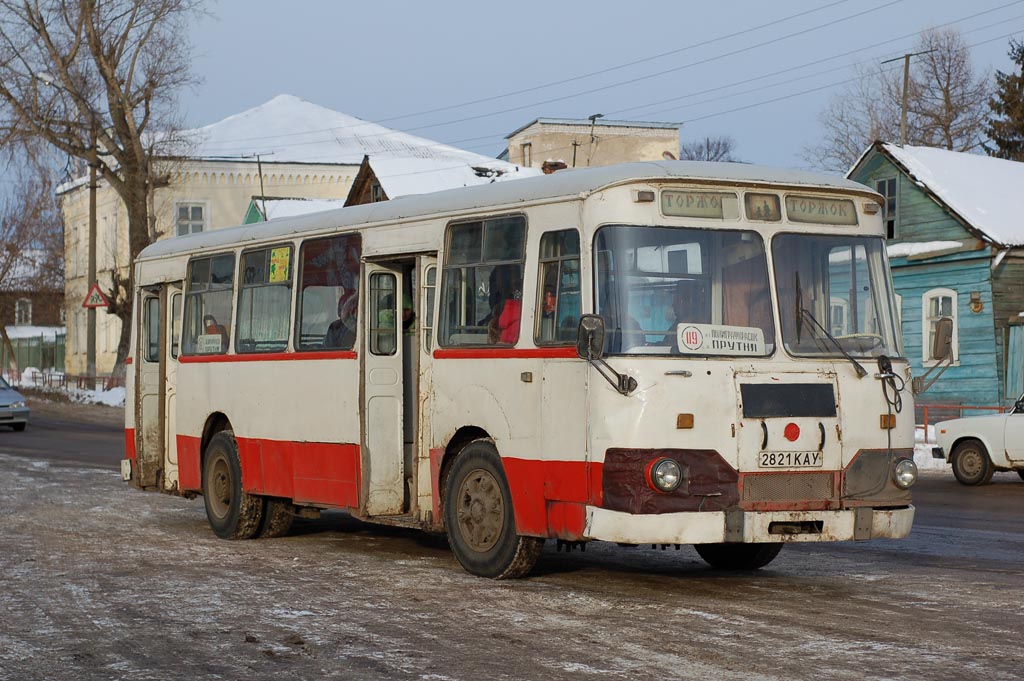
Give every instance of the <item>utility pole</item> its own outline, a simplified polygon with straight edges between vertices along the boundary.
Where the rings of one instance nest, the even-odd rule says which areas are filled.
[[[590,141],[590,145],[588,149],[588,155],[587,164],[589,168],[592,159],[596,137],[594,133],[596,119],[604,117],[602,113],[597,113],[588,117],[591,123]]]
[[[96,122],[94,118],[90,124],[89,192],[88,262],[88,273],[89,291],[97,282],[97,170],[98,166]],[[90,389],[95,389],[96,369],[96,338],[97,332],[95,307],[88,307],[87,312],[87,346],[86,350],[87,376]]]
[[[904,63],[901,110],[900,131],[900,137],[899,144],[901,147],[906,145],[907,141],[907,115],[909,91],[909,76],[910,60],[912,57],[927,54],[935,51],[934,49],[921,52],[911,53],[881,62],[881,64],[885,64],[903,59]]]

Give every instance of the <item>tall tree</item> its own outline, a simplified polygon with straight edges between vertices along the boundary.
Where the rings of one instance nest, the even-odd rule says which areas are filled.
[[[986,129],[988,137],[992,144],[985,144],[985,150],[990,156],[1017,161],[1024,161],[1024,43],[1012,39],[1010,43],[1009,55],[1017,68],[1017,73],[1005,73],[998,70],[995,75],[996,92],[989,100],[989,107],[991,111]]]
[[[726,136],[709,137],[682,144],[680,150],[680,160],[713,161],[734,162],[738,160],[733,156],[735,144],[733,138]]]
[[[986,71],[978,75],[972,66],[969,49],[956,29],[928,29],[920,35],[914,46],[910,74],[908,81],[907,145],[937,147],[957,151],[972,151],[981,144],[986,113],[986,103],[991,91],[991,80]],[[903,60],[891,65],[863,65],[858,67],[856,77],[838,94],[832,98],[818,117],[825,132],[820,141],[805,148],[803,156],[814,167],[845,172],[871,143],[877,140],[899,143],[903,93]]]
[[[168,183],[168,166],[160,161],[182,153],[175,99],[182,88],[193,83],[186,37],[189,22],[200,9],[201,0],[0,0],[0,129],[6,137],[37,137],[65,154],[95,165],[99,174],[119,195],[127,210],[130,261],[155,238],[149,199],[155,189]],[[133,274],[130,266],[123,272],[115,272],[109,296],[110,310],[123,321],[115,370],[121,371],[129,342]]]
[[[63,230],[59,208],[56,203],[49,170],[31,146],[16,144],[6,146],[7,162],[4,174],[11,186],[0,206],[0,291],[60,291],[63,287]],[[13,361],[14,355],[5,327],[6,318],[0,318],[0,340],[6,347],[6,356]]]

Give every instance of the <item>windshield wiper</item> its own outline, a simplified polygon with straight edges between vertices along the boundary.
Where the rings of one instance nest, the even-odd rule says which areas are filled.
[[[796,325],[796,336],[798,345],[801,339],[803,322],[805,318],[827,338],[845,358],[853,364],[858,378],[863,378],[868,373],[861,364],[848,353],[834,336],[820,324],[813,314],[802,305],[802,294],[799,271],[795,275]]]

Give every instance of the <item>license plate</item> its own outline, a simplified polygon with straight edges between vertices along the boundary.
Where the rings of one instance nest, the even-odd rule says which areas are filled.
[[[823,457],[822,452],[762,452],[759,454],[758,465],[761,468],[788,468],[823,467]]]

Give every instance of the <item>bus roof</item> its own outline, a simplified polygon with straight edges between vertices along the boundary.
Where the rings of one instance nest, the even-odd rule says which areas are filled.
[[[563,197],[571,197],[610,186],[635,181],[688,180],[780,185],[863,191],[872,191],[863,185],[841,177],[820,173],[735,163],[680,161],[654,161],[565,170],[549,175],[402,197],[382,202],[342,208],[261,223],[214,230],[158,241],[142,251],[139,261],[214,248],[230,247],[244,243],[300,236],[305,233],[362,226],[369,224],[466,211],[493,206],[512,206]]]

